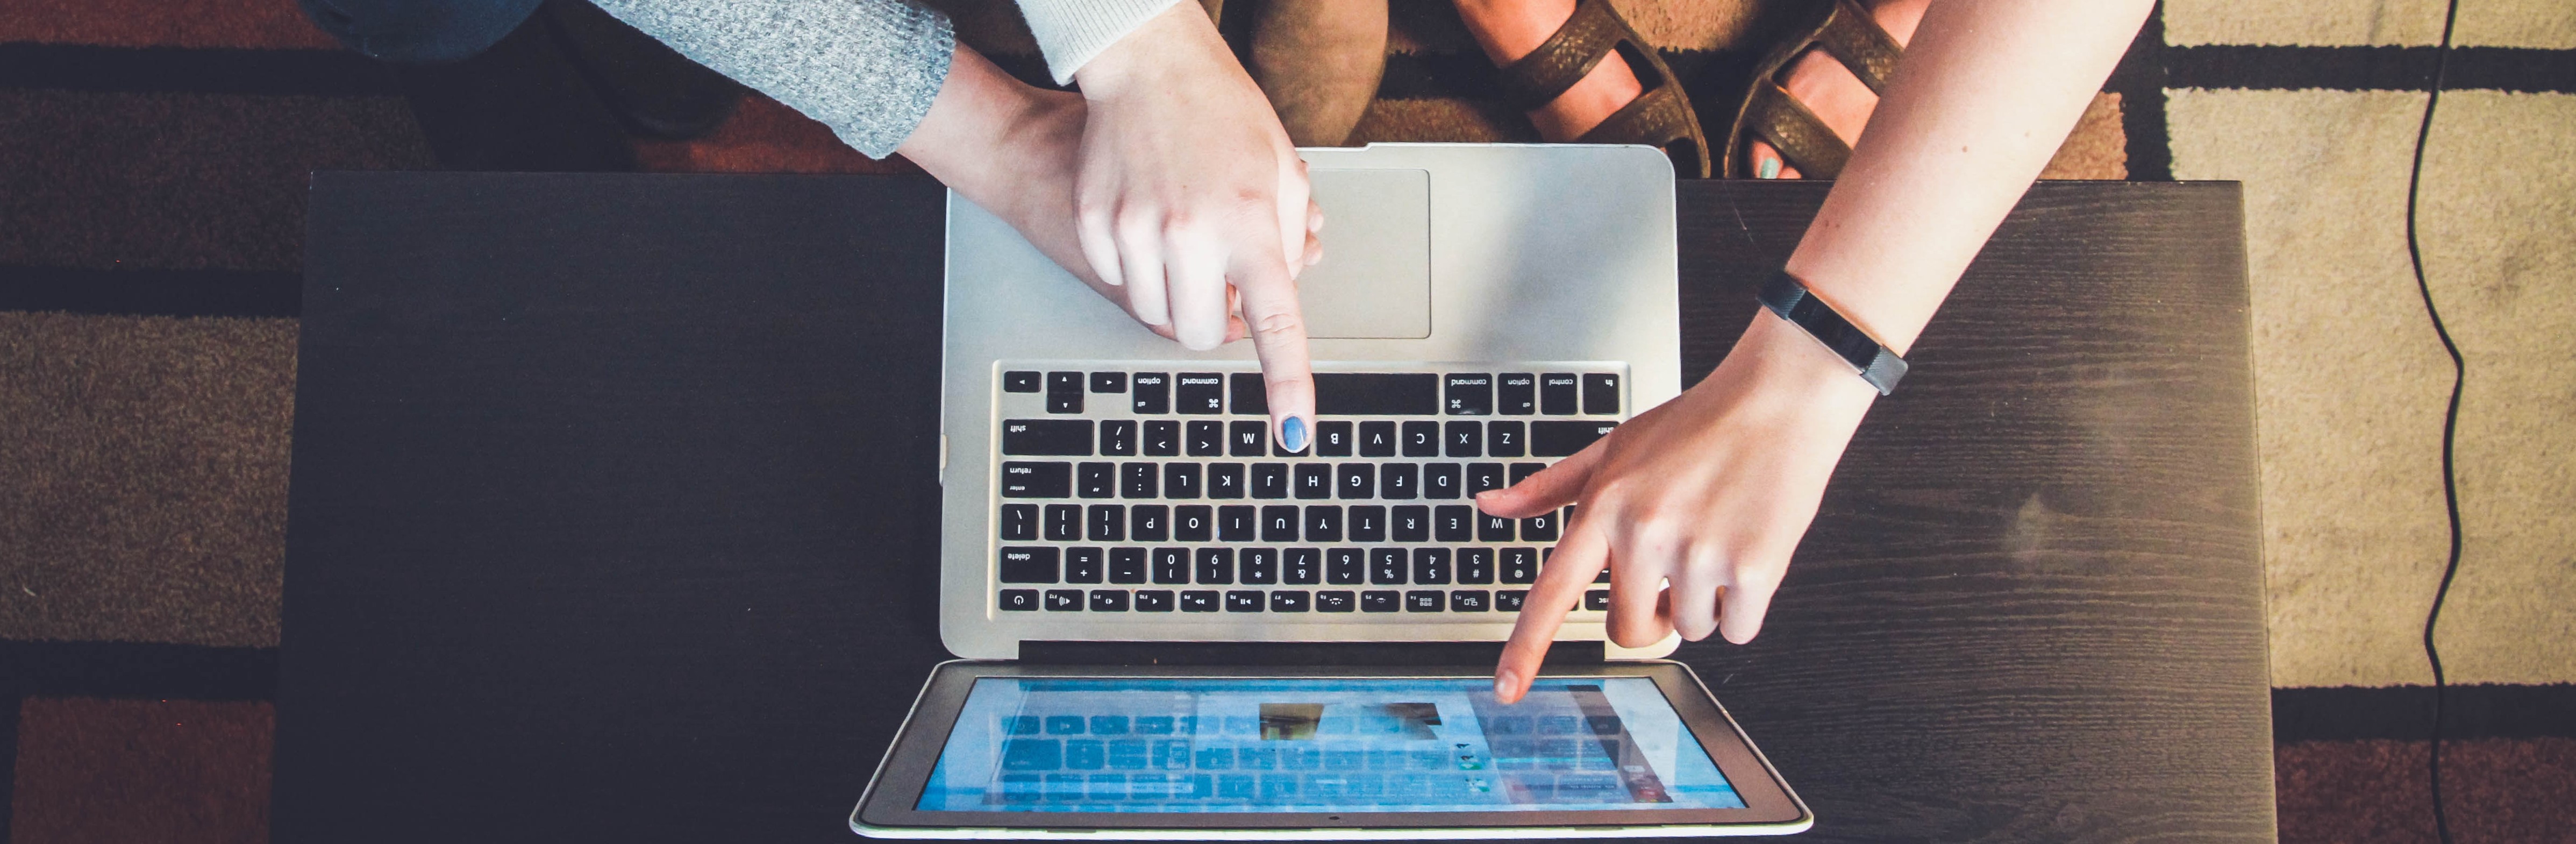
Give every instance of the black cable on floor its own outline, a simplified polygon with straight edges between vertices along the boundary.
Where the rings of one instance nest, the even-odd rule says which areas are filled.
[[[2415,145],[2406,203],[2406,237],[2410,260],[2426,312],[2454,368],[2454,381],[2444,419],[2441,457],[2444,496],[2449,526],[2449,549],[2446,565],[2423,629],[2423,646],[2433,673],[2435,690],[2428,770],[2431,802],[2439,841],[2451,844],[2441,787],[2442,728],[2446,683],[2434,636],[2439,616],[2461,561],[2462,525],[2457,492],[2454,459],[2455,434],[2465,377],[2465,362],[2438,312],[2424,272],[2417,232],[2418,198],[2426,145],[2442,89],[2459,4],[2457,0],[2448,0],[2445,21],[2426,104]]]

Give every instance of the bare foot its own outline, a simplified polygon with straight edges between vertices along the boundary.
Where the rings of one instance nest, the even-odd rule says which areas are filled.
[[[1538,48],[1572,17],[1576,0],[1456,0],[1457,12],[1496,67],[1506,66]],[[1583,135],[1643,93],[1642,84],[1624,58],[1614,51],[1607,55],[1585,77],[1554,100],[1528,115],[1544,140],[1563,143]]]
[[[1856,144],[1879,99],[1877,95],[1833,57],[1816,46],[1791,61],[1782,88],[1807,108],[1847,144]],[[1908,44],[1930,0],[1863,0],[1876,22],[1900,45]],[[1754,174],[1759,178],[1801,178],[1796,168],[1787,165],[1774,147],[1758,138],[1749,143]]]

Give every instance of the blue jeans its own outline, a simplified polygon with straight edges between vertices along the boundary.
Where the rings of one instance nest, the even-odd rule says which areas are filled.
[[[299,0],[311,21],[360,53],[383,61],[410,64],[455,62],[481,53],[518,27],[539,7],[541,0]]]

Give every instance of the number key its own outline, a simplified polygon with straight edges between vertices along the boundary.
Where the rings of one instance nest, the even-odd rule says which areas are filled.
[[[1326,578],[1328,582],[1337,585],[1350,585],[1363,583],[1365,572],[1362,550],[1353,548],[1334,548],[1326,550]]]
[[[1370,550],[1370,582],[1379,585],[1403,584],[1407,582],[1408,569],[1405,551],[1401,549],[1387,548]]]

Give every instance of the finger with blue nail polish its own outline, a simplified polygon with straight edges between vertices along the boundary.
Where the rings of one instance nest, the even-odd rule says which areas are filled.
[[[1279,440],[1282,450],[1289,453],[1301,453],[1306,449],[1310,435],[1309,425],[1303,417],[1291,416],[1280,425]]]
[[[1282,449],[1294,444],[1302,447],[1311,436],[1311,419],[1316,404],[1308,345],[1297,289],[1285,258],[1277,252],[1255,249],[1237,254],[1226,275],[1237,293],[1236,304],[1261,367],[1272,428]]]

